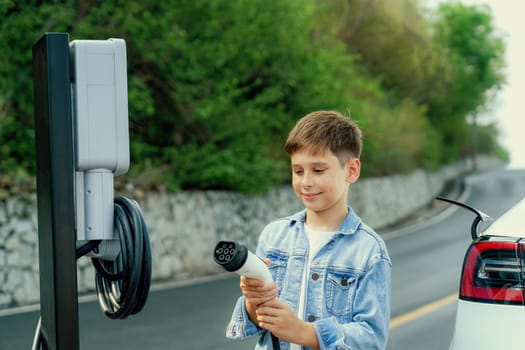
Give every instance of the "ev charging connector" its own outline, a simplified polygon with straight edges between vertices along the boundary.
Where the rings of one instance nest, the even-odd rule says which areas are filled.
[[[70,54],[72,66],[71,84],[73,105],[76,154],[75,164],[76,218],[77,240],[80,245],[82,241],[101,240],[97,250],[90,252],[90,256],[106,260],[114,260],[120,252],[119,242],[114,233],[114,182],[113,177],[126,173],[130,164],[129,146],[126,47],[124,39],[109,39],[107,40],[77,40],[70,42]]]
[[[254,254],[248,250],[245,246],[237,242],[229,241],[219,241],[215,247],[214,252],[214,259],[216,263],[220,265],[226,270],[230,272],[235,272],[240,275],[248,277],[255,278],[262,280],[266,283],[271,283],[273,280],[270,271],[264,262]]]

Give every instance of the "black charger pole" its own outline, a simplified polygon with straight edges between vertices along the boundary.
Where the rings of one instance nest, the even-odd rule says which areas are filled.
[[[38,232],[39,250],[40,292],[42,343],[43,349],[60,350],[79,350],[78,308],[75,245],[74,156],[70,78],[69,34],[65,33],[46,33],[33,47],[33,71],[37,182]]]

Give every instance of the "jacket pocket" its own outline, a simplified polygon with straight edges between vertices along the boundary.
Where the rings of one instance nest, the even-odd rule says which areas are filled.
[[[352,311],[353,298],[355,293],[356,283],[356,278],[355,274],[344,271],[328,268],[325,287],[326,289],[326,306],[329,313],[335,316],[341,317],[342,316],[349,316]]]

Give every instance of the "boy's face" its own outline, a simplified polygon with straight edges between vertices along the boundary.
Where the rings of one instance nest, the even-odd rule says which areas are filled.
[[[306,150],[300,149],[291,155],[292,179],[293,188],[295,193],[302,202],[308,211],[313,211],[319,214],[328,212],[335,213],[339,211],[346,213],[347,209],[347,196],[349,185],[357,181],[360,173],[360,163],[359,159],[353,158],[342,167],[338,158],[329,150],[314,155]]]

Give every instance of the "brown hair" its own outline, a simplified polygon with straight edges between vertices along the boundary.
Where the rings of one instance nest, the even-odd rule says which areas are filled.
[[[286,152],[290,155],[299,150],[303,149],[307,149],[314,154],[321,152],[328,149],[338,158],[342,165],[346,163],[350,158],[354,157],[358,158],[361,156],[362,144],[362,132],[355,122],[352,121],[347,117],[336,111],[316,111],[308,114],[300,119],[290,132],[285,145]]]

